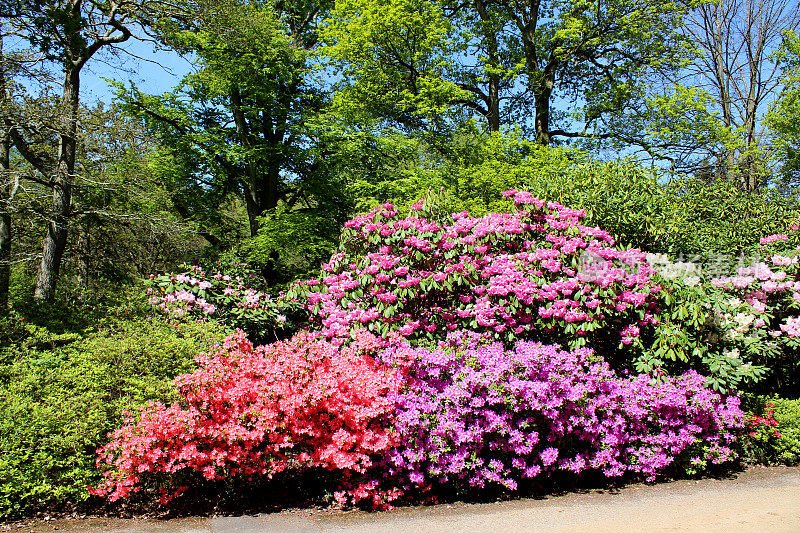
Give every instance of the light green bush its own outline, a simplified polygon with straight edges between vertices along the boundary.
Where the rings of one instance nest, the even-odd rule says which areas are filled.
[[[776,397],[745,395],[743,405],[748,414],[746,432],[741,441],[747,461],[754,464],[775,465],[779,464],[793,466],[800,465],[800,399],[791,399]]]
[[[800,400],[793,400],[776,398],[771,400],[773,404],[773,417],[778,423],[777,430],[780,436],[775,445],[775,457],[777,462],[788,465],[796,465],[800,464]]]
[[[121,424],[125,410],[134,410],[150,400],[172,401],[177,398],[171,382],[172,378],[193,368],[195,355],[223,339],[225,333],[216,322],[169,324],[159,319],[135,319],[110,322],[102,330],[60,347],[46,349],[21,345],[6,351],[0,369],[0,519],[16,517],[50,508],[64,509],[83,506],[89,498],[86,487],[99,481],[95,467],[95,449],[104,443],[108,432]]]

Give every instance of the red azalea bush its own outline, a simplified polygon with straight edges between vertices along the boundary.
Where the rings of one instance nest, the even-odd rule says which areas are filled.
[[[187,469],[201,473],[208,481],[237,476],[270,476],[289,468],[318,467],[341,471],[347,478],[365,472],[377,456],[394,446],[393,438],[387,427],[395,408],[389,396],[399,391],[403,382],[402,371],[380,364],[373,356],[386,343],[365,331],[357,331],[348,346],[338,347],[310,333],[301,333],[286,341],[254,348],[241,332],[229,337],[218,351],[197,357],[199,367],[195,372],[176,378],[176,385],[187,406],[152,403],[137,417],[130,416],[125,425],[112,433],[110,443],[99,450],[98,465],[104,469],[105,483],[91,492],[114,501],[140,489],[148,475],[173,474]],[[174,487],[165,496],[180,494],[182,487]]]
[[[487,340],[499,340],[509,345],[520,338],[573,347],[590,346],[601,349],[607,357],[621,345],[638,341],[640,327],[652,324],[655,296],[661,288],[650,279],[654,272],[639,249],[619,250],[607,231],[582,225],[584,210],[573,210],[553,202],[546,204],[525,192],[507,191],[517,208],[513,213],[494,213],[475,219],[464,212],[439,217],[431,200],[415,203],[409,216],[403,217],[390,204],[348,222],[342,236],[341,248],[322,269],[328,274],[321,279],[302,282],[294,289],[297,300],[306,302],[315,324],[330,337],[345,337],[354,329],[364,327],[382,336],[393,330],[413,342],[439,340],[469,332]]]

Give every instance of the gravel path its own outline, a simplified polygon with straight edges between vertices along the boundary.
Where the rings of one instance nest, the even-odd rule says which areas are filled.
[[[591,491],[537,499],[529,499],[487,504],[459,504],[399,509],[381,513],[296,510],[253,516],[162,520],[146,519],[110,519],[64,520],[0,525],[0,530],[38,532],[99,533],[217,533],[294,532],[486,532],[546,531],[551,532],[657,532],[680,531],[717,532],[800,532],[800,468],[760,467],[743,472],[732,479],[688,481],[680,481],[654,485],[635,485],[616,491]]]

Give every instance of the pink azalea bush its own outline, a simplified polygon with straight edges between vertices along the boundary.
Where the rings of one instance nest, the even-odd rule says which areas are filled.
[[[397,444],[387,425],[396,408],[390,396],[398,392],[403,382],[401,368],[393,369],[379,363],[373,355],[386,343],[364,331],[354,333],[353,341],[346,347],[336,347],[310,333],[301,333],[287,341],[254,347],[241,332],[233,335],[217,351],[197,357],[198,370],[175,379],[185,405],[152,403],[110,435],[110,442],[98,451],[98,466],[104,470],[105,483],[92,491],[113,500],[123,498],[140,489],[149,477],[195,471],[210,481],[238,477],[270,476],[287,469],[320,468],[339,471],[344,477],[357,476],[371,467],[376,459]],[[168,498],[181,492],[186,487],[173,487],[164,495]]]
[[[655,384],[648,376],[620,377],[588,349],[568,351],[532,342],[519,342],[509,350],[498,344],[463,350],[418,348],[414,353],[409,387],[394,396],[397,406],[395,425],[401,443],[384,462],[388,475],[405,490],[426,488],[431,485],[449,485],[457,489],[493,487],[514,491],[528,480],[548,477],[559,470],[580,474],[594,469],[611,478],[629,474],[650,480],[667,471],[697,471],[708,463],[718,464],[737,458],[732,446],[745,421],[737,397],[724,397],[704,387],[705,379],[693,371]]]
[[[346,223],[340,250],[323,267],[324,277],[299,283],[291,294],[310,311],[313,324],[330,337],[346,338],[351,330],[364,327],[381,336],[394,331],[413,343],[446,339],[451,333],[473,332],[484,339],[511,343],[520,338],[572,346],[602,346],[609,352],[632,342],[642,328],[653,323],[654,296],[661,289],[651,278],[653,271],[640,250],[617,248],[607,231],[583,225],[584,210],[573,210],[556,203],[546,203],[525,192],[507,191],[517,208],[511,213],[493,213],[476,219],[463,212],[441,217],[429,200],[416,203],[408,216],[401,216],[390,203]]]

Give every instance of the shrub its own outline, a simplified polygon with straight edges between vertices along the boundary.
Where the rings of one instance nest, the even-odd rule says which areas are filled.
[[[289,340],[255,348],[240,332],[228,338],[220,349],[197,358],[199,367],[195,372],[176,378],[176,384],[185,405],[152,403],[114,432],[110,443],[98,451],[98,464],[104,468],[105,483],[92,492],[115,500],[154,483],[165,482],[164,496],[168,499],[183,492],[179,475],[198,471],[207,480],[269,476],[284,470],[318,468],[338,471],[346,478],[357,477],[373,464],[374,458],[392,447],[395,442],[387,427],[395,407],[388,395],[398,392],[402,383],[402,373],[380,364],[373,357],[384,342],[362,330],[354,334],[353,342],[345,347],[336,347],[310,333],[301,333]]]
[[[790,224],[785,233],[762,237],[758,253],[751,257],[740,256],[734,260],[721,256],[714,262],[701,265],[688,262],[671,263],[665,255],[648,255],[647,259],[657,270],[656,279],[662,290],[655,315],[657,323],[655,331],[644,334],[641,353],[634,364],[637,371],[652,372],[657,368],[673,371],[677,368],[689,366],[707,374],[713,387],[719,390],[748,388],[754,392],[792,393],[800,387],[800,274],[798,246],[798,224]]]
[[[800,400],[774,397],[759,396],[751,399],[749,403],[748,430],[743,443],[744,450],[749,461],[753,463],[769,464],[800,465]]]
[[[662,473],[702,470],[707,462],[722,463],[737,457],[731,446],[744,421],[737,397],[723,397],[705,388],[703,377],[692,372],[654,384],[648,376],[620,377],[589,350],[562,351],[555,347],[520,341],[509,351],[499,344],[463,350],[417,348],[410,370],[410,388],[397,395],[398,412],[395,418],[400,441],[385,466],[404,489],[449,486],[459,491],[492,486],[514,491],[529,479],[547,477],[560,470],[578,474],[593,470],[610,477],[630,474],[651,480]]]
[[[263,341],[277,340],[279,332],[294,330],[291,319],[297,307],[281,298],[276,299],[260,288],[259,277],[247,270],[230,275],[221,272],[207,273],[198,265],[183,273],[172,273],[158,276],[152,275],[147,283],[150,304],[174,319],[206,321],[210,319],[216,320],[231,328],[242,329],[252,338]]]
[[[708,376],[710,386],[719,391],[736,390],[756,384],[763,380],[769,370],[764,357],[769,351],[760,351],[773,338],[767,335],[767,316],[756,317],[755,312],[748,302],[731,297],[708,281],[702,281],[703,272],[691,263],[671,263],[664,258],[653,258],[648,255],[648,259],[658,270],[657,280],[662,289],[658,310],[655,314],[657,322],[655,329],[646,333],[642,338],[641,351],[634,360],[635,371],[648,373],[663,372],[672,374],[691,368]]]
[[[773,417],[777,424],[776,429],[779,435],[775,448],[775,456],[778,463],[789,465],[796,465],[800,464],[800,400],[794,399],[794,400],[778,398],[772,398],[772,403]]]
[[[611,237],[603,230],[582,225],[583,212],[539,201],[525,192],[507,191],[517,206],[516,212],[473,218],[462,212],[444,216],[436,211],[433,199],[415,204],[407,217],[401,217],[391,204],[347,222],[340,251],[323,267],[326,277],[301,282],[291,294],[308,306],[314,324],[329,336],[345,336],[352,330],[363,326],[381,336],[395,331],[413,343],[440,340],[463,331],[510,343],[519,338],[555,342],[573,347],[594,346],[610,359],[619,348],[635,342],[641,328],[652,323],[653,296],[661,288],[651,280],[652,271],[641,251],[615,248]]]
[[[81,506],[87,502],[86,487],[100,478],[95,466],[96,448],[106,442],[106,434],[122,423],[124,410],[136,408],[149,400],[168,401],[175,397],[171,384],[172,378],[193,368],[193,355],[225,337],[217,323],[169,325],[158,319],[108,322],[105,329],[63,346],[50,349],[18,346],[6,353],[6,363],[0,366],[0,518],[12,518],[43,509]]]
[[[652,252],[668,253],[675,257],[690,257],[707,258],[721,253],[735,256],[757,250],[759,237],[781,231],[787,221],[798,216],[797,198],[787,197],[772,189],[755,192],[745,192],[734,182],[723,180],[714,181],[695,177],[671,178],[643,168],[636,163],[623,161],[607,163],[592,162],[572,165],[560,172],[532,177],[513,186],[527,190],[539,198],[586,210],[589,223],[604,228],[620,243]]]

